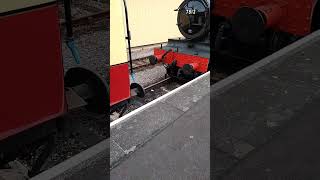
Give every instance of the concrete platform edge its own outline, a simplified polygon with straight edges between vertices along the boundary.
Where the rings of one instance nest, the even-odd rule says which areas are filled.
[[[109,150],[108,151],[109,147],[110,144],[109,139],[107,139],[88,149],[55,166],[50,169],[47,170],[32,178],[30,179],[33,180],[56,180],[65,179],[88,167],[98,159],[107,158],[108,158]]]

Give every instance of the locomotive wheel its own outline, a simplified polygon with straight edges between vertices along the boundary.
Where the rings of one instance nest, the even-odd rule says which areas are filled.
[[[175,59],[171,64],[166,67],[167,73],[170,77],[176,77],[178,76],[178,72],[179,68],[176,66],[177,62]]]
[[[250,44],[255,44],[263,33],[265,29],[266,20],[261,12],[253,8],[247,7],[240,7],[234,15],[231,20],[232,28],[233,33],[237,40],[238,40],[243,43]]]
[[[149,58],[148,58],[151,65],[154,65],[158,63],[158,60],[155,56],[151,55],[153,56],[149,56]]]
[[[189,64],[185,64],[182,68],[183,75],[184,74],[188,76],[193,76],[195,72],[193,66]]]
[[[109,89],[107,85],[103,79],[93,71],[82,67],[75,67],[77,68],[72,68],[68,70],[65,76],[65,87],[71,88],[81,97],[85,100],[87,104],[86,107],[87,110],[96,113],[103,114],[109,112]]]

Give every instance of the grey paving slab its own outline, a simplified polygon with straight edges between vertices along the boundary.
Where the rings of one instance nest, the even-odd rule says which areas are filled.
[[[320,99],[314,99],[314,101],[305,106],[301,112],[291,119],[292,123],[277,136],[273,141],[269,143],[262,149],[254,153],[247,159],[239,163],[231,172],[231,173],[224,178],[228,180],[241,177],[246,177],[246,179],[264,179],[267,177],[274,177],[274,179],[281,177],[287,177],[287,179],[302,179],[300,180],[309,179],[319,179],[320,175],[319,171],[320,165],[320,157],[319,153],[320,147],[320,143],[316,140],[320,135],[320,120],[319,122],[320,114],[318,108],[320,105]]]
[[[279,133],[275,131],[270,128],[267,127],[269,126],[264,126],[264,124],[260,124],[262,125],[256,125],[251,132],[247,136],[243,137],[244,140],[250,144],[255,147],[257,147],[266,143],[270,140]]]
[[[210,92],[210,77],[208,76],[209,77],[204,77],[200,80],[196,82],[191,84],[191,85],[172,96],[166,98],[161,101],[168,104],[169,104],[185,112],[204,96],[206,94]]]
[[[186,112],[180,117],[173,124],[169,126],[138,150],[131,156],[111,171],[111,179],[114,180],[119,179],[123,180],[148,179],[162,179],[171,180],[175,179],[179,180],[210,179],[210,106],[209,93],[196,103],[190,110]]]
[[[109,168],[108,163],[109,165],[109,160],[107,159],[100,159],[90,166],[80,171],[68,178],[64,178],[67,180],[109,180],[110,178]]]
[[[120,147],[126,151],[127,150],[132,149],[132,147],[137,146],[143,143],[149,139],[152,135],[163,128],[167,125],[176,120],[180,116],[181,116],[183,112],[167,104],[161,103],[157,103],[156,105],[151,107],[144,111],[136,115],[129,120],[111,129],[111,139],[121,146]]]
[[[214,157],[211,159],[214,161],[211,161],[212,170],[212,174],[216,175],[211,177],[214,180],[216,176],[230,169],[230,167],[234,166],[238,161],[238,160],[231,156],[227,153],[224,153],[215,149],[212,148],[211,150]]]
[[[181,116],[183,112],[180,110],[167,104],[162,103],[160,102],[144,111],[132,117],[124,123],[117,125],[111,129],[111,140],[118,146],[115,150],[113,145],[111,152],[114,152],[111,157],[112,161],[110,162],[112,167],[117,164],[119,160],[120,160],[125,156],[132,153],[149,140],[157,133]]]
[[[110,164],[112,165],[117,163],[122,158],[126,155],[125,151],[118,145],[120,144],[118,144],[112,140],[110,142]]]
[[[255,147],[245,142],[240,140],[240,141],[235,142],[234,145],[234,149],[235,149],[233,153],[231,154],[234,156],[239,159],[241,159],[245,158],[248,154],[249,153],[255,149]]]

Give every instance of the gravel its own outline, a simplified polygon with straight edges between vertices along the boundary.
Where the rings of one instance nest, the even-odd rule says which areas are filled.
[[[158,64],[154,66],[148,66],[148,67],[143,69],[143,71],[139,71],[134,73],[134,76],[135,82],[143,86],[144,87],[146,87],[150,85],[165,79],[166,69],[160,64]],[[131,82],[133,82],[133,80],[131,77]]]
[[[170,82],[158,87],[152,88],[146,92],[146,94],[144,98],[141,98],[135,97],[131,99],[131,102],[128,107],[125,113],[123,114],[127,114],[136,109],[156,99],[160,97],[177,88],[182,85],[182,83],[175,81],[171,81],[173,82]]]
[[[72,134],[66,136],[60,133],[56,138],[56,145],[54,150],[44,165],[42,169],[47,169],[81,152],[107,138],[107,134],[109,126],[105,117],[101,116],[94,115],[87,112],[83,109],[79,109],[79,110],[71,112],[67,115],[66,119],[71,122],[72,126]]]
[[[79,51],[81,64],[80,65],[91,69],[101,75],[105,79],[107,79],[107,65],[109,58],[109,31],[96,31],[94,32],[88,32],[87,34],[83,34],[79,37],[75,39],[75,43]],[[69,69],[73,67],[78,66],[73,58],[72,54],[64,42],[62,48],[63,53],[65,72]]]
[[[90,15],[90,14],[95,13],[109,9],[109,1],[103,0],[105,1],[99,0],[73,0],[71,6],[71,14],[73,18],[77,18]],[[61,5],[59,7],[60,20],[65,18],[64,11],[64,7],[62,2]]]

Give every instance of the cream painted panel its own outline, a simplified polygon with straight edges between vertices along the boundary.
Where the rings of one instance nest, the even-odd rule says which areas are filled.
[[[170,38],[182,37],[177,26],[177,12],[175,11],[183,1],[184,0],[127,0],[128,11],[129,17],[129,25],[131,33],[132,39],[131,43],[133,47],[136,46],[165,42]]]
[[[127,43],[125,38],[126,36],[125,18],[124,13],[124,7],[123,0],[110,0],[110,65],[114,65],[127,62]]]
[[[14,10],[25,8],[33,6],[40,5],[42,4],[57,1],[55,0],[0,0],[0,13],[2,13]]]

